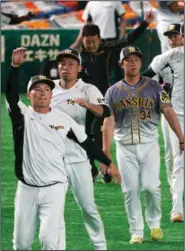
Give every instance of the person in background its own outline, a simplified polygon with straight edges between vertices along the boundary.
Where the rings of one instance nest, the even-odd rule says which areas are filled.
[[[40,74],[42,74],[53,80],[59,79],[60,77],[59,78],[58,67],[58,61],[57,63],[56,59],[46,59],[43,63],[43,64],[40,70]]]
[[[7,17],[8,19],[9,17],[9,25],[13,25],[21,23],[21,22],[30,20],[31,18],[35,16],[35,13],[30,11],[25,15],[21,16],[15,15],[17,14],[7,13],[1,12],[1,14]]]
[[[80,50],[80,54],[82,58],[82,70],[79,75],[79,76],[84,82],[92,84],[96,86],[104,96],[110,85],[110,76],[112,71],[117,65],[112,65],[113,59],[115,54],[120,53],[121,49],[126,46],[134,43],[142,34],[153,20],[153,12],[150,11],[146,13],[143,21],[137,28],[126,34],[120,39],[115,40],[110,42],[104,42],[101,38],[100,34],[100,30],[98,26],[94,24],[87,24],[83,26],[82,33],[82,45]],[[102,147],[102,126],[104,118],[95,118],[93,114],[88,111],[86,123],[86,133],[92,137]],[[92,170],[94,178],[97,176],[98,172],[94,161],[91,157],[91,164],[93,168]],[[105,183],[111,182],[111,177],[107,174],[105,174],[102,181]]]
[[[165,151],[165,161],[167,176],[168,183],[170,187],[170,191],[172,191],[171,189],[172,179],[173,161],[172,146],[170,138],[170,130],[169,125],[165,118],[163,114],[162,113],[161,120],[161,127],[163,135]],[[157,75],[152,78],[156,80],[161,84],[162,84],[163,88],[168,94],[171,100],[171,98],[173,85],[173,73],[171,67],[167,64]],[[176,23],[173,23],[169,25],[168,29],[164,32],[164,36],[166,36],[168,40],[168,42],[170,49],[178,47],[183,45],[183,38],[180,33],[180,29],[181,25]]]
[[[173,74],[173,85],[171,97],[171,101],[174,110],[180,123],[181,129],[183,132],[184,128],[184,24],[182,24],[180,30],[183,42],[182,45],[165,52],[160,55],[157,55],[153,60],[149,67],[143,74],[146,76],[153,77],[164,69],[168,64],[171,69]],[[180,222],[184,221],[184,209],[183,205],[184,183],[184,150],[183,152],[179,150],[179,146],[184,148],[184,138],[179,142],[178,138],[170,128],[170,138],[172,147],[173,159],[172,182],[171,186],[172,194],[172,199],[171,222]]]
[[[184,12],[184,5],[180,3],[182,2],[180,1],[158,1],[157,21],[157,31],[159,39],[161,43],[161,51],[162,53],[170,49],[167,37],[162,34],[167,30],[169,25],[172,23],[181,23],[181,14],[185,13]]]
[[[125,35],[126,29],[126,21],[124,17],[125,13],[125,10],[123,6],[121,1],[89,1],[86,6],[82,17],[86,24],[88,24],[92,23],[98,26],[100,30],[100,35],[102,39],[106,42],[115,40],[121,38]],[[113,65],[113,69],[111,73],[111,78],[112,82],[116,77],[116,81],[122,77],[122,74],[118,63],[119,59],[119,55],[120,51],[115,51],[113,56],[111,58],[111,64]],[[74,43],[71,47],[74,48],[78,48],[78,47],[82,40],[82,29],[79,34],[79,35]]]

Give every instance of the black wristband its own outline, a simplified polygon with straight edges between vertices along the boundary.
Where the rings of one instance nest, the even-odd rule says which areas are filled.
[[[179,144],[184,144],[184,142],[179,142]]]

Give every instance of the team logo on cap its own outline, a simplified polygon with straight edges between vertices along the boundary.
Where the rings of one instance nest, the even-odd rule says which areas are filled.
[[[73,53],[72,52],[72,50],[68,49],[64,51],[64,53],[69,54]]]
[[[128,49],[130,53],[135,52],[137,50],[133,47],[129,47]]]
[[[168,30],[174,30],[175,29],[175,25],[170,25]]]
[[[47,77],[43,76],[42,77],[40,74],[39,79],[47,79]]]

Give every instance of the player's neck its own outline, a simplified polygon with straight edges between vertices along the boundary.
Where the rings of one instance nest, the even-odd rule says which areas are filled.
[[[125,76],[125,81],[130,85],[136,85],[139,81],[141,77],[140,73],[139,75],[135,76],[136,77],[129,76]]]
[[[38,107],[32,106],[33,110],[38,113],[45,114],[49,113],[51,110],[51,108],[49,107],[40,108]]]
[[[70,89],[71,88],[76,84],[77,80],[68,81],[64,81],[66,80],[61,79],[59,84],[60,84],[61,87],[65,89]]]

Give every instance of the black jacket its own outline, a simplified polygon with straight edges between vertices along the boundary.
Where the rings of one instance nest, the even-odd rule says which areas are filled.
[[[129,33],[125,35],[122,39],[113,41],[111,42],[102,42],[97,52],[96,53],[92,53],[86,52],[84,48],[82,47],[81,51],[82,63],[83,68],[82,71],[79,76],[85,82],[95,85],[102,93],[104,95],[106,91],[109,87],[110,86],[109,81],[110,74],[112,69],[113,69],[118,66],[115,64],[115,60],[113,60],[113,56],[118,55],[123,47],[133,44],[137,39],[146,29],[148,25],[149,24],[144,21],[138,27]]]

